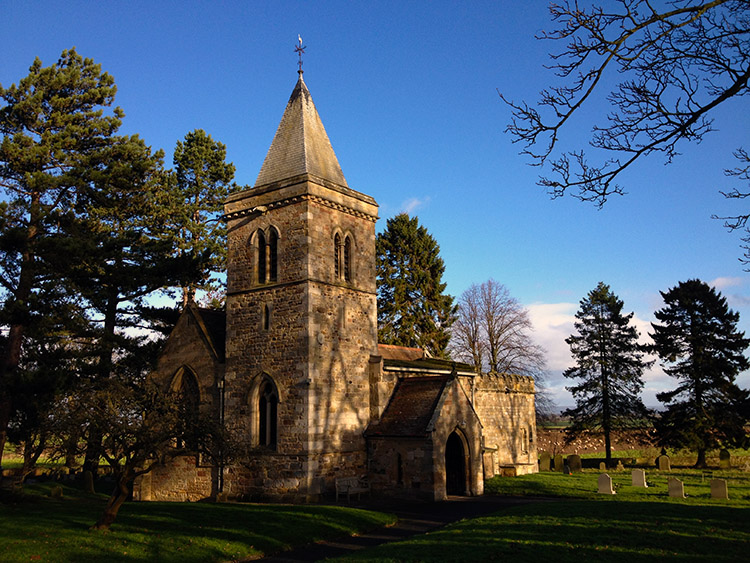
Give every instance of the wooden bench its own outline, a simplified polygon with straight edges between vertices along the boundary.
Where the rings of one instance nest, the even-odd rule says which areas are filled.
[[[347,502],[349,502],[352,494],[357,494],[357,499],[361,499],[361,493],[370,493],[370,485],[365,478],[355,477],[341,477],[335,479],[336,499],[338,503],[339,495],[346,494],[347,498]]]

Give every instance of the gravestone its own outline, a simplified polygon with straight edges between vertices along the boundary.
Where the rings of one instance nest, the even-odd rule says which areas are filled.
[[[729,451],[725,449],[722,449],[719,454],[719,465],[720,469],[731,469],[731,455]]]
[[[219,503],[224,503],[228,502],[228,493],[226,492],[221,492],[216,494],[216,502]]]
[[[582,466],[581,457],[575,454],[568,456],[567,460],[571,473],[580,473],[582,470]]]
[[[95,492],[94,485],[93,474],[90,470],[83,471],[83,485],[85,493],[94,494]]]
[[[563,473],[566,475],[571,475],[571,471],[570,466],[566,463],[565,462]]]
[[[615,491],[613,490],[611,477],[606,473],[602,473],[598,478],[598,493],[614,495]]]
[[[632,486],[637,487],[647,488],[648,486],[646,482],[645,470],[641,469],[633,469],[631,476],[632,482]]]
[[[540,466],[539,470],[543,472],[547,472],[551,470],[551,457],[550,453],[546,451],[542,451],[540,454]]]
[[[50,492],[50,496],[53,498],[62,499],[63,497],[63,488],[60,486],[55,486],[51,488]]]
[[[554,457],[554,470],[557,472],[563,472],[564,468],[564,464],[563,457],[561,454],[556,454]]]
[[[680,498],[685,498],[684,487],[682,481],[676,478],[671,477],[668,481],[668,491],[669,497]]]
[[[606,463],[602,461],[602,462],[599,463],[599,469],[601,472],[605,472],[607,468],[606,467]]]
[[[671,466],[669,457],[665,453],[656,458],[657,469],[660,471],[671,471]]]
[[[624,471],[624,466],[621,460],[618,460],[618,462],[616,468],[617,471]]]
[[[711,498],[724,499],[728,499],[728,492],[727,481],[724,479],[713,479],[710,483],[711,494]]]

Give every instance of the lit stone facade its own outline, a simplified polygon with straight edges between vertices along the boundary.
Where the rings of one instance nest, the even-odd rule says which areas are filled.
[[[135,497],[144,500],[197,500],[223,493],[233,499],[312,501],[332,492],[337,477],[367,476],[375,492],[440,499],[451,493],[482,495],[485,475],[536,471],[533,383],[529,378],[477,375],[466,365],[425,358],[420,350],[377,345],[375,234],[378,206],[373,198],[349,189],[301,74],[254,187],[231,196],[225,206],[228,235],[227,304],[223,328],[217,313],[189,306],[170,337],[154,377],[177,389],[195,379],[201,409],[212,412],[237,433],[244,448],[227,467],[202,467],[189,452],[136,482]]]

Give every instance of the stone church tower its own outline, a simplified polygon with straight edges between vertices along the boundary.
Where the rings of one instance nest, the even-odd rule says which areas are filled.
[[[225,206],[228,234],[227,327],[225,394],[225,417],[242,425],[251,454],[242,466],[232,469],[240,474],[227,479],[230,494],[239,494],[305,497],[319,494],[335,473],[364,473],[366,464],[363,432],[369,421],[369,388],[366,358],[377,352],[377,323],[375,275],[375,225],[378,207],[374,199],[349,188],[301,73],[254,186],[229,198]]]
[[[300,71],[299,77],[254,186],[229,197],[224,208],[228,231],[226,311],[203,309],[192,303],[185,309],[166,342],[152,378],[188,405],[222,422],[239,443],[229,462],[215,465],[185,444],[177,444],[169,459],[137,480],[133,497],[142,500],[197,500],[219,496],[249,500],[313,501],[365,478],[375,494],[441,500],[451,494],[482,495],[486,477],[534,472],[537,466],[533,379],[509,374],[479,373],[470,365],[428,357],[423,350],[377,344],[375,225],[379,208],[373,198],[349,188]]]

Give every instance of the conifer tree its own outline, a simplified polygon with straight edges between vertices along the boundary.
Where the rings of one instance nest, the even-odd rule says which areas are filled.
[[[226,146],[215,140],[200,128],[187,134],[184,141],[178,141],[174,153],[174,169],[173,185],[179,220],[177,227],[179,242],[178,252],[184,256],[202,257],[205,261],[205,267],[197,277],[183,279],[180,284],[182,293],[182,308],[195,298],[196,289],[215,290],[215,284],[211,279],[213,274],[226,271],[226,227],[221,218],[224,202],[228,195],[238,187],[233,182],[235,167],[232,163],[226,163]]]
[[[568,429],[568,437],[572,438],[586,431],[592,431],[603,434],[605,441],[605,453],[608,465],[611,460],[611,433],[617,429],[635,428],[642,425],[647,413],[639,395],[643,386],[642,374],[649,364],[644,361],[642,348],[638,343],[639,332],[630,323],[634,313],[622,315],[623,302],[611,291],[609,286],[601,282],[581,302],[576,317],[575,327],[577,334],[566,339],[577,365],[566,370],[563,374],[566,378],[581,380],[578,384],[567,388],[573,395],[576,401],[576,408],[566,410],[563,414],[571,417],[572,424]]]
[[[453,297],[444,293],[446,286],[442,281],[445,265],[439,254],[439,246],[424,226],[419,225],[418,217],[411,218],[403,213],[388,220],[385,230],[376,237],[377,264],[378,324],[379,341],[388,344],[422,348],[436,357],[447,357],[446,349],[450,338],[449,329],[456,317],[456,307],[453,303]]]
[[[697,452],[696,467],[706,467],[706,451],[722,446],[746,446],[747,437],[744,427],[748,419],[748,392],[739,388],[735,383],[736,375],[750,367],[750,361],[743,355],[750,342],[738,328],[739,314],[729,309],[726,299],[704,282],[694,279],[679,284],[662,294],[665,306],[654,314],[659,323],[653,323],[653,349],[659,357],[667,374],[678,380],[678,388],[657,395],[657,399],[667,406],[656,424],[657,434],[661,443],[667,446],[691,448]]]
[[[0,190],[3,201],[0,205],[0,284],[3,293],[2,322],[7,328],[7,337],[0,355],[0,452],[5,444],[8,421],[15,409],[9,387],[18,376],[25,336],[39,316],[40,300],[45,298],[44,284],[62,277],[60,260],[52,267],[53,258],[65,255],[66,235],[62,230],[84,184],[84,174],[101,163],[101,152],[121,124],[122,111],[116,107],[108,114],[103,111],[113,103],[116,90],[113,78],[90,59],[84,59],[74,49],[64,51],[55,65],[46,67],[36,58],[25,78],[7,88],[0,87]]]
[[[175,255],[177,239],[167,224],[159,219],[165,213],[161,199],[163,172],[161,151],[154,154],[139,137],[113,137],[108,148],[102,152],[103,164],[88,171],[86,189],[80,189],[76,216],[68,228],[73,243],[63,259],[70,262],[67,281],[72,290],[83,298],[90,322],[85,341],[87,345],[80,353],[89,358],[83,363],[79,379],[86,378],[105,386],[120,369],[118,364],[137,362],[147,366],[149,358],[143,345],[144,335],[132,330],[150,327],[143,315],[144,298],[184,277],[183,272],[190,264]],[[93,471],[99,462],[101,437],[107,430],[93,421],[89,425],[88,446],[84,469]]]

